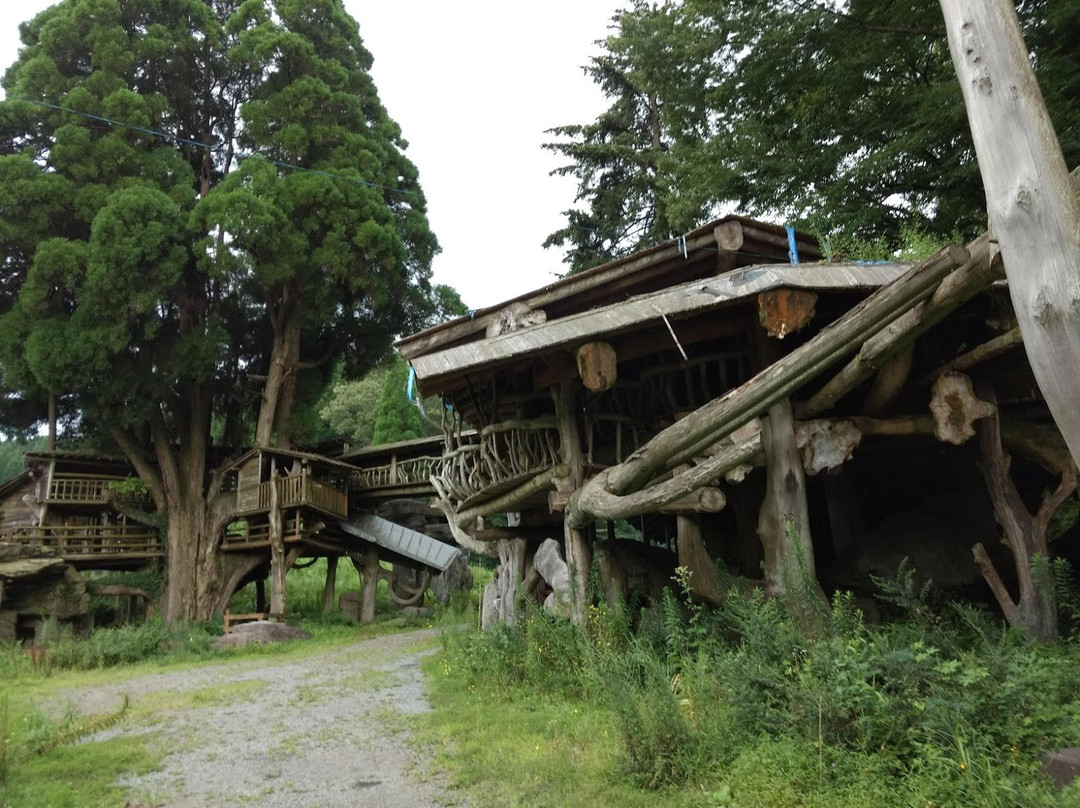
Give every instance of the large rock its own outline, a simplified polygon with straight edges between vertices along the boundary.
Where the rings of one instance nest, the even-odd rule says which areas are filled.
[[[470,567],[466,555],[458,555],[445,571],[437,574],[432,577],[430,586],[436,598],[437,602],[444,606],[448,604],[453,593],[459,591],[469,591],[473,585],[473,573]]]
[[[1043,768],[1058,788],[1062,788],[1080,777],[1080,746],[1058,750],[1047,751],[1043,759]]]
[[[481,603],[481,628],[484,630],[489,630],[499,623],[500,605],[500,599],[498,595],[497,585],[494,580],[488,583],[483,591]]]
[[[257,621],[237,625],[233,628],[231,633],[220,637],[210,645],[214,648],[237,647],[253,643],[262,644],[280,642],[286,642],[299,639],[311,639],[314,635],[310,632],[281,623],[277,623],[266,621]]]
[[[358,621],[360,616],[360,592],[353,590],[345,590],[339,597],[339,609],[342,615],[354,621]]]
[[[563,558],[560,543],[554,539],[546,539],[537,550],[534,557],[534,565],[537,571],[552,590],[543,603],[546,612],[568,619],[571,615],[572,605],[568,565]]]

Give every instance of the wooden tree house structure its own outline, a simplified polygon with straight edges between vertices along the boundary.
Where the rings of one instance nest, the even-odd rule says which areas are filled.
[[[26,472],[0,486],[0,535],[8,541],[48,548],[79,569],[131,569],[155,563],[163,557],[163,546],[157,529],[151,523],[151,504],[130,466],[123,458],[85,453],[55,452],[34,452],[26,455]]]
[[[441,394],[448,410],[443,458],[431,467],[431,483],[459,543],[502,560],[491,610],[507,620],[542,577],[533,556],[547,539],[556,539],[568,562],[567,608],[580,620],[586,603],[588,571],[595,567],[610,599],[626,598],[634,581],[663,580],[677,562],[691,571],[691,590],[703,599],[720,600],[728,588],[715,564],[793,600],[799,615],[824,600],[818,579],[830,586],[868,586],[870,573],[889,574],[903,555],[954,587],[979,582],[970,547],[998,547],[994,517],[1006,521],[1019,510],[1037,529],[1075,488],[1075,476],[1021,352],[999,265],[987,237],[944,249],[917,265],[893,263],[821,263],[817,243],[806,235],[739,217],[726,217],[671,242],[573,276],[524,296],[409,337],[397,343],[424,395]],[[999,598],[1009,597],[994,570],[1010,563],[1006,555],[982,550],[979,567]],[[497,512],[510,514],[508,527],[493,528],[482,519]],[[1010,476],[1003,454],[1002,442],[1018,459]],[[638,541],[617,539],[635,527]],[[935,508],[951,514],[944,522],[934,517]],[[967,442],[981,423],[982,440]]]

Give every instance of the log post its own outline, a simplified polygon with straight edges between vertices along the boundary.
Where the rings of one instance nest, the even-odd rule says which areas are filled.
[[[816,577],[805,481],[800,453],[797,447],[790,401],[785,399],[770,407],[768,417],[763,424],[763,443],[766,460],[766,495],[759,514],[758,532],[764,552],[766,592],[784,601],[805,632],[815,633],[821,630],[820,616],[827,603]]]
[[[689,583],[690,593],[696,597],[714,604],[720,604],[723,596],[716,566],[706,549],[702,534],[700,517],[693,515],[677,515],[677,542],[678,564],[690,570]]]
[[[286,614],[286,591],[285,580],[287,571],[285,559],[285,550],[283,532],[283,521],[279,498],[279,491],[276,476],[276,464],[272,459],[270,477],[270,497],[268,517],[269,523],[269,536],[271,556],[270,573],[270,614]]]
[[[1080,355],[1080,203],[1074,193],[1065,161],[1035,77],[1012,0],[941,0],[951,53],[962,90],[987,199],[989,219],[998,242],[1025,349],[1040,390],[1076,463],[1080,461],[1080,372],[1077,360]]]
[[[339,560],[339,556],[335,555],[329,555],[326,560],[327,562],[327,567],[321,606],[323,615],[329,614],[333,610],[335,601],[336,581],[336,573]]]
[[[558,490],[572,493],[582,486],[584,475],[584,458],[577,425],[576,386],[571,382],[561,382],[554,393],[557,424],[560,438],[560,451],[562,464],[568,468],[569,475],[555,479]],[[590,554],[585,527],[571,524],[571,515],[568,511],[564,516],[564,535],[566,560],[570,571],[571,589],[571,615],[574,622],[583,625],[587,608],[587,586],[590,563]]]
[[[368,545],[364,553],[361,571],[362,581],[360,611],[360,624],[367,624],[375,620],[377,587],[381,572],[381,566],[379,562],[378,548],[374,545]]]

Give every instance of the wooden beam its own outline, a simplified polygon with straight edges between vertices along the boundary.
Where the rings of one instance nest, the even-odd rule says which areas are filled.
[[[796,414],[803,418],[813,417],[830,409],[841,399],[875,374],[899,352],[998,277],[1001,264],[991,258],[989,236],[984,234],[968,245],[969,259],[945,277],[929,300],[914,306],[883,328],[869,335],[859,349],[857,355],[808,400],[796,408]]]
[[[581,295],[597,288],[609,287],[621,279],[641,271],[669,261],[684,260],[682,248],[673,241],[636,257],[616,262],[581,273],[533,293],[519,297],[475,314],[468,320],[461,320],[405,338],[395,344],[405,361],[410,361],[439,347],[466,339],[485,331],[501,310],[513,302],[524,302],[532,308],[543,308],[554,302]],[[686,242],[687,253],[715,246],[715,236],[711,231],[691,237]]]
[[[475,505],[455,514],[454,522],[458,527],[465,528],[480,517],[513,510],[531,496],[557,483],[559,479],[567,477],[570,472],[568,465],[560,464],[537,474],[522,484],[510,491]]]
[[[887,409],[900,393],[909,379],[914,357],[914,343],[910,343],[905,347],[900,349],[886,361],[875,377],[870,391],[863,403],[863,410],[870,414],[877,414]]]
[[[965,371],[981,363],[1004,353],[1023,343],[1023,337],[1019,326],[1008,331],[980,345],[919,378],[916,383],[920,385],[932,384],[937,378],[950,371]]]

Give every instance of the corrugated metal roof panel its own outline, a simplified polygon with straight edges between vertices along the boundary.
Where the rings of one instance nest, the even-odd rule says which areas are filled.
[[[459,548],[400,525],[370,514],[364,514],[352,518],[349,522],[342,522],[341,527],[346,532],[440,571],[444,571],[461,552]]]

